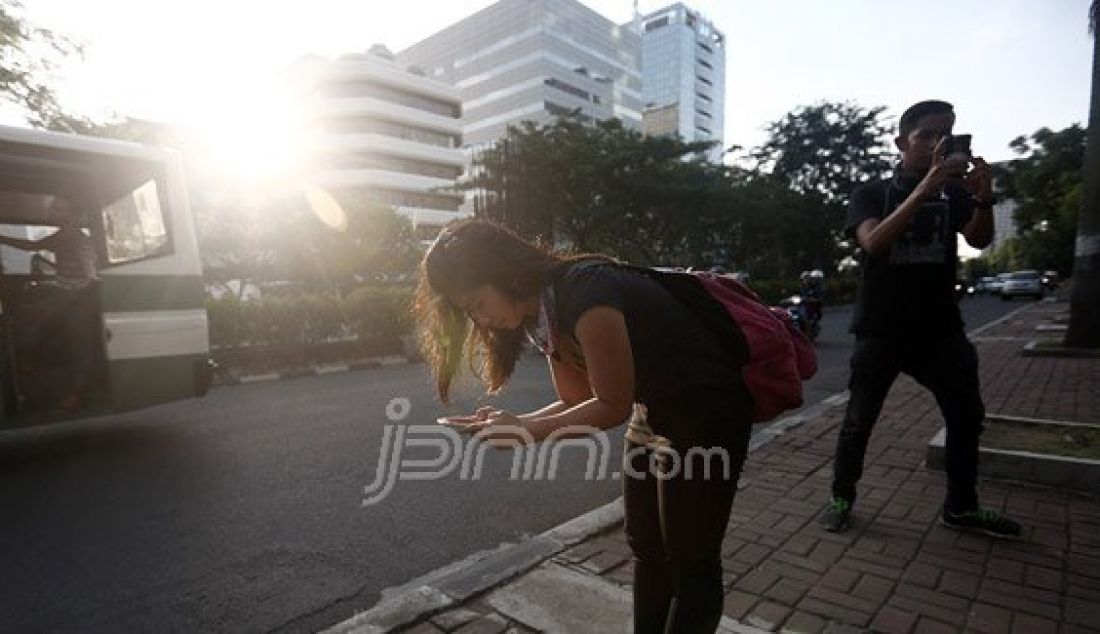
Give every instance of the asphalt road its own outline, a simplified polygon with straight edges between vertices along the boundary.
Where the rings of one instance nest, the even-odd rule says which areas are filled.
[[[474,553],[541,532],[617,497],[620,483],[612,477],[621,455],[621,429],[613,433],[609,451],[596,454],[611,466],[586,482],[587,452],[564,450],[556,478],[511,479],[512,454],[493,451],[486,456],[483,478],[462,478],[458,471],[440,478],[396,481],[393,487],[371,486],[379,501],[363,507],[368,484],[391,481],[383,465],[398,464],[382,442],[396,433],[391,421],[430,425],[444,409],[433,400],[423,365],[403,365],[350,373],[216,389],[206,397],[117,416],[0,433],[0,631],[316,631],[375,604],[383,590]],[[845,331],[850,308],[828,310],[819,344],[819,373],[807,386],[807,405],[844,389],[851,338]],[[541,361],[526,360],[499,403],[516,411],[539,407],[552,396]],[[963,305],[969,328],[998,317],[1017,305],[987,298],[968,298]],[[424,473],[440,449],[405,444],[404,471]],[[454,411],[465,411],[474,404],[476,390],[467,385]],[[407,426],[407,441],[439,442],[442,436],[417,435]]]

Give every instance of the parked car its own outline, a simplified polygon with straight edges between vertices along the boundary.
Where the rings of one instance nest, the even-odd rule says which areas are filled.
[[[994,276],[994,281],[989,284],[989,293],[995,295],[1000,295],[1007,277],[1011,274],[1006,273],[1002,273]]]
[[[992,276],[985,277],[981,277],[974,285],[975,292],[979,294],[985,294],[993,292],[997,282],[997,278]]]
[[[1008,274],[1000,291],[1002,299],[1006,301],[1018,296],[1029,296],[1040,300],[1044,294],[1044,289],[1039,272],[1032,270],[1012,272]]]
[[[1058,288],[1059,284],[1059,273],[1055,270],[1046,270],[1042,275],[1042,283],[1047,290],[1054,290]]]

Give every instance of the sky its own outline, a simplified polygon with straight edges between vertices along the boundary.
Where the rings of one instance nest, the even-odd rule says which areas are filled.
[[[929,97],[954,102],[958,116],[956,131],[974,134],[974,151],[992,161],[1011,158],[1008,141],[1046,126],[1056,129],[1087,120],[1092,44],[1087,31],[1088,0],[765,0],[689,0],[686,4],[704,13],[727,37],[725,143],[752,147],[764,142],[766,125],[796,107],[824,100],[851,100],[864,107],[883,105],[894,118],[910,103]],[[27,18],[85,44],[84,60],[67,63],[58,74],[62,104],[80,113],[102,116],[109,112],[217,131],[264,123],[277,74],[296,58],[309,53],[332,57],[382,43],[397,51],[492,3],[487,0],[380,0],[285,2],[262,0],[35,0],[25,3]],[[627,22],[633,14],[633,0],[583,0],[585,4],[614,21]],[[670,2],[639,0],[641,13],[657,10]]]

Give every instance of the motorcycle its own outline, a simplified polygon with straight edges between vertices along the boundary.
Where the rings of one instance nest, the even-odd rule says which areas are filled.
[[[816,340],[820,333],[821,308],[819,300],[812,299],[796,294],[786,298],[781,302],[781,306],[786,309],[792,320],[802,333],[812,341]]]

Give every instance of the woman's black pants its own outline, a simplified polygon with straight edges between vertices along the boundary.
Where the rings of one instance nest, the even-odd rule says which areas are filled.
[[[751,430],[751,403],[741,385],[733,393],[698,401],[661,420],[651,413],[651,425],[670,442],[667,448],[641,445],[626,440],[623,480],[627,538],[634,555],[634,631],[639,634],[691,634],[715,631],[721,618],[723,603],[721,549]]]

